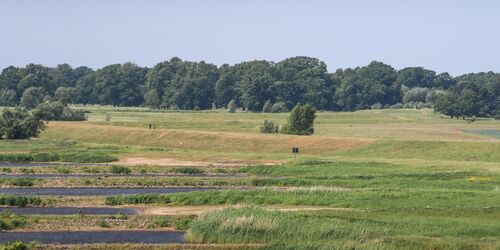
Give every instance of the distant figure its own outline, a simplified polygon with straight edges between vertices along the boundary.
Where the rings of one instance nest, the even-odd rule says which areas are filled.
[[[153,129],[156,129],[156,124],[153,124]]]
[[[152,124],[149,124],[149,129],[153,128],[152,127]]]

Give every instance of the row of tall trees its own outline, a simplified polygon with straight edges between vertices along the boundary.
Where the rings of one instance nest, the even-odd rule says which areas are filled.
[[[178,58],[159,63],[151,68],[141,67],[132,63],[114,64],[95,70],[84,66],[76,68],[64,63],[52,69],[35,63],[22,68],[10,66],[4,69],[0,75],[0,105],[35,107],[40,103],[48,100],[62,103],[101,104],[120,106],[146,106],[154,108],[179,109],[206,109],[227,107],[230,102],[240,108],[252,111],[260,111],[275,106],[285,110],[290,110],[298,103],[309,104],[320,110],[349,111],[372,108],[432,106],[440,101],[440,111],[451,114],[442,107],[456,106],[453,110],[453,117],[457,111],[461,115],[492,116],[499,112],[498,100],[499,74],[490,72],[453,77],[447,73],[438,74],[434,71],[418,67],[412,67],[396,70],[389,65],[375,61],[366,66],[354,68],[340,69],[332,73],[328,73],[326,64],[318,59],[309,57],[292,57],[276,63],[260,60],[245,62],[234,65],[225,64],[219,67],[203,61],[197,62],[184,61]],[[456,107],[470,104],[473,91],[475,100],[473,107]]]
[[[493,117],[500,118],[500,74],[490,73],[469,74],[458,77],[458,83],[450,87],[441,97],[436,100],[435,107],[436,111],[450,116],[451,117],[470,117],[474,116],[481,117]]]

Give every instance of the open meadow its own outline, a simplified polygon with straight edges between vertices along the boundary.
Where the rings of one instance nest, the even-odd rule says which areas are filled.
[[[245,112],[229,113],[223,110],[201,111],[170,111],[103,106],[77,106],[87,111],[88,121],[74,122],[50,121],[40,137],[29,140],[0,140],[0,206],[46,208],[45,214],[14,212],[0,212],[0,243],[5,243],[9,233],[58,231],[92,232],[143,231],[174,233],[181,232],[185,235],[179,241],[174,234],[167,241],[131,242],[124,241],[82,245],[77,242],[66,242],[70,248],[119,249],[125,245],[131,249],[162,247],[166,249],[500,249],[500,120],[478,119],[473,122],[441,116],[430,109],[391,109],[350,112],[317,112],[314,136],[302,136],[260,133],[260,126],[266,118],[280,125],[286,124],[288,113],[257,113]],[[130,214],[118,213],[92,215],[81,213],[59,215],[51,213],[49,208],[80,208],[130,208]],[[111,196],[106,192],[71,193],[57,192],[76,188],[116,189]],[[37,248],[54,242],[42,242],[31,246]],[[47,189],[56,190],[48,195],[39,192]],[[292,147],[300,147],[297,155],[292,154]],[[156,188],[154,193],[148,193],[146,188]],[[28,195],[19,191],[33,192]]]

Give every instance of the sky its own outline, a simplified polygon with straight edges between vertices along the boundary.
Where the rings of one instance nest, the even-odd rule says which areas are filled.
[[[422,66],[439,72],[448,72],[453,75],[484,71],[500,72],[500,1],[492,0],[344,0],[304,0],[300,1],[268,0],[100,0],[0,0],[0,69],[10,65],[23,66],[29,63],[40,63],[51,67],[61,63],[68,63],[74,67],[85,65],[96,69],[112,63],[134,62],[139,65],[151,67],[174,56],[193,61],[203,60],[220,66],[225,63],[233,64],[249,60],[262,59],[276,62],[292,56],[312,56],[324,61],[332,72],[339,68],[363,66],[375,60],[389,64],[398,69],[411,66]]]

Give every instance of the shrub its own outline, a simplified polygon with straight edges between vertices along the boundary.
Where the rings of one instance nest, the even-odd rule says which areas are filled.
[[[38,154],[33,154],[33,161],[40,162],[46,162],[59,161],[60,158],[58,154],[52,153],[36,153]]]
[[[100,170],[96,168],[92,168],[84,167],[82,170],[83,172],[88,173],[100,173]]]
[[[45,90],[41,87],[30,87],[26,89],[25,89],[22,95],[20,102],[21,106],[28,108],[34,108],[41,103],[42,103],[46,94]]]
[[[161,217],[157,219],[152,223],[156,226],[159,227],[170,227],[172,224],[172,219],[169,217]]]
[[[177,219],[174,223],[176,231],[177,230],[188,230],[193,220],[190,218],[182,218],[178,220]]]
[[[37,137],[39,134],[45,127],[44,123],[25,109],[21,108],[12,109],[4,109],[0,118],[0,139],[4,138],[9,139],[27,139],[31,137]]]
[[[273,113],[278,113],[287,112],[288,110],[285,103],[283,102],[278,102],[276,103],[272,106],[271,111]]]
[[[21,169],[20,171],[24,174],[32,174],[36,172],[31,168],[21,168]]]
[[[374,104],[371,106],[371,109],[375,110],[382,109],[383,108],[382,104],[378,103]]]
[[[5,167],[4,166],[1,170],[1,172],[6,173],[11,173],[12,172],[11,168]]]
[[[9,180],[9,184],[13,185],[14,186],[32,186],[33,184],[33,180],[29,178],[14,178]]]
[[[111,166],[110,171],[111,173],[116,174],[130,174],[131,172],[131,170],[129,168],[121,166]]]
[[[28,246],[21,242],[17,241],[15,242],[7,242],[6,244],[2,245],[0,245],[0,250],[28,250]]]
[[[174,169],[174,172],[184,174],[201,174],[205,172],[202,169],[189,167],[185,167],[183,168],[178,168]]]
[[[291,112],[288,119],[288,123],[282,128],[281,132],[285,134],[304,135],[310,135],[314,134],[314,121],[316,117],[316,110],[311,106],[307,104],[305,105],[297,104]]]
[[[233,113],[235,113],[237,108],[235,101],[236,100],[232,100],[228,103],[227,108],[228,112]]]
[[[103,228],[108,228],[110,227],[109,223],[108,223],[105,221],[102,220],[98,222],[98,225]]]
[[[401,103],[398,103],[394,104],[388,107],[391,109],[401,109],[403,108],[403,104]]]
[[[278,133],[279,129],[279,126],[274,124],[274,122],[272,121],[264,120],[263,124],[260,127],[261,134],[262,133],[269,133],[274,134]]]
[[[39,197],[31,196],[8,195],[7,195],[3,195],[5,196],[0,196],[0,205],[9,206],[25,207],[26,205],[35,206],[41,205],[42,201]]]
[[[115,157],[110,155],[99,153],[77,152],[78,153],[74,153],[64,154],[60,155],[60,161],[67,162],[89,163],[100,163],[117,161],[119,159]]]
[[[46,102],[41,104],[40,104],[34,112],[34,114],[38,119],[50,121],[81,121],[86,120],[84,111],[78,110],[72,110],[68,107],[59,102]]]
[[[0,229],[2,230],[6,230],[15,229],[21,227],[22,227],[27,224],[26,218],[25,216],[21,216],[8,211],[3,211],[5,212],[0,212]]]
[[[263,107],[262,112],[267,113],[271,113],[272,111],[273,104],[268,100],[269,101],[266,101]]]
[[[68,174],[72,172],[68,169],[66,168],[65,168],[58,168],[57,167],[56,172],[63,174]]]
[[[32,156],[29,154],[0,154],[0,162],[16,163],[20,163],[29,162],[33,160]]]

